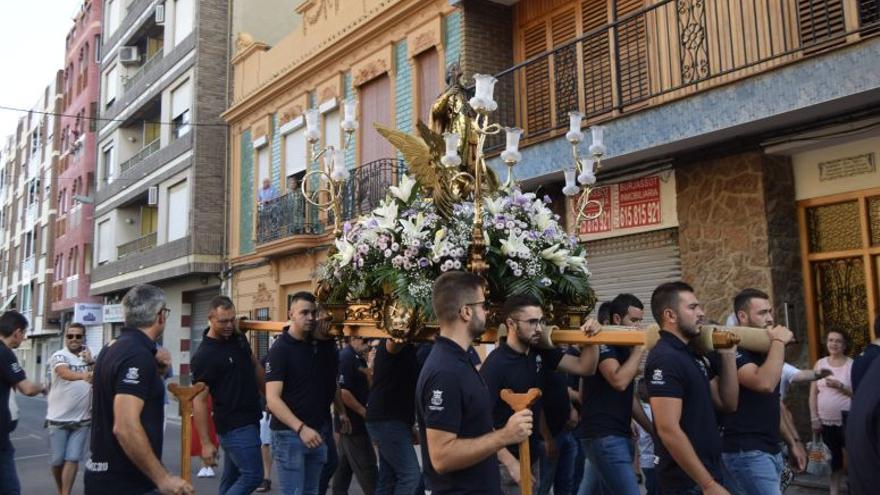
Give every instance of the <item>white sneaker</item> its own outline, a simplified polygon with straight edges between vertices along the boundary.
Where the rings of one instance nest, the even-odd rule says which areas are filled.
[[[215,474],[212,468],[208,466],[201,468],[197,475],[198,478],[212,478],[216,475]]]

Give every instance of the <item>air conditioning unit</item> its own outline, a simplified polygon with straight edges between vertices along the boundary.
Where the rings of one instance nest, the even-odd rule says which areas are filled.
[[[165,4],[160,2],[156,7],[154,14],[154,22],[158,25],[164,25],[165,21]]]
[[[140,59],[140,56],[138,52],[138,48],[135,46],[124,46],[119,49],[119,59],[122,64],[132,64],[139,63]]]
[[[147,200],[149,206],[154,206],[158,205],[158,186],[152,186],[148,188],[148,202]]]

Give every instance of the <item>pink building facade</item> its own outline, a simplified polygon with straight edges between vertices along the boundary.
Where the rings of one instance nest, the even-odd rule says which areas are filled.
[[[100,303],[100,298],[89,296],[94,220],[94,204],[96,157],[96,117],[101,75],[99,63],[101,42],[102,1],[98,0],[84,0],[66,40],[60,143],[61,158],[58,162],[55,208],[57,212],[54,245],[54,281],[51,293],[51,310],[60,313],[61,322],[65,324],[71,321],[76,303]]]

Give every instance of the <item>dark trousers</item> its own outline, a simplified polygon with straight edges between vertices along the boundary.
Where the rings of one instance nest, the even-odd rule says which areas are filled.
[[[332,493],[340,495],[348,493],[353,474],[356,478],[365,495],[372,495],[375,491],[378,473],[377,461],[371,440],[367,432],[363,431],[359,433],[341,435],[339,445],[339,461],[332,482]]]

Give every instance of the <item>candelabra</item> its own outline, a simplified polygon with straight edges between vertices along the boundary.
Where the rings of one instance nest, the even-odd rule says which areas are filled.
[[[340,233],[340,222],[342,210],[341,199],[342,189],[350,174],[345,164],[345,154],[351,143],[354,133],[358,127],[356,116],[357,101],[353,100],[344,103],[344,118],[340,125],[345,137],[340,148],[330,145],[321,148],[319,144],[321,133],[319,126],[320,111],[315,108],[305,111],[306,128],[309,156],[308,163],[314,164],[314,169],[305,174],[301,184],[302,193],[306,201],[323,211],[331,213],[333,217],[334,236],[338,237]],[[310,183],[317,183],[313,190]]]
[[[579,143],[584,139],[584,134],[581,130],[581,124],[584,114],[575,111],[569,113],[570,121],[570,128],[565,137],[571,145],[572,149],[573,162],[572,166],[564,168],[565,185],[562,191],[565,195],[571,197],[580,194],[576,201],[576,225],[583,221],[596,219],[603,214],[603,203],[589,198],[596,182],[596,172],[601,168],[601,160],[606,150],[603,141],[604,127],[595,125],[590,128],[592,139],[592,143],[589,148],[590,155],[585,157],[580,154],[578,147]]]

